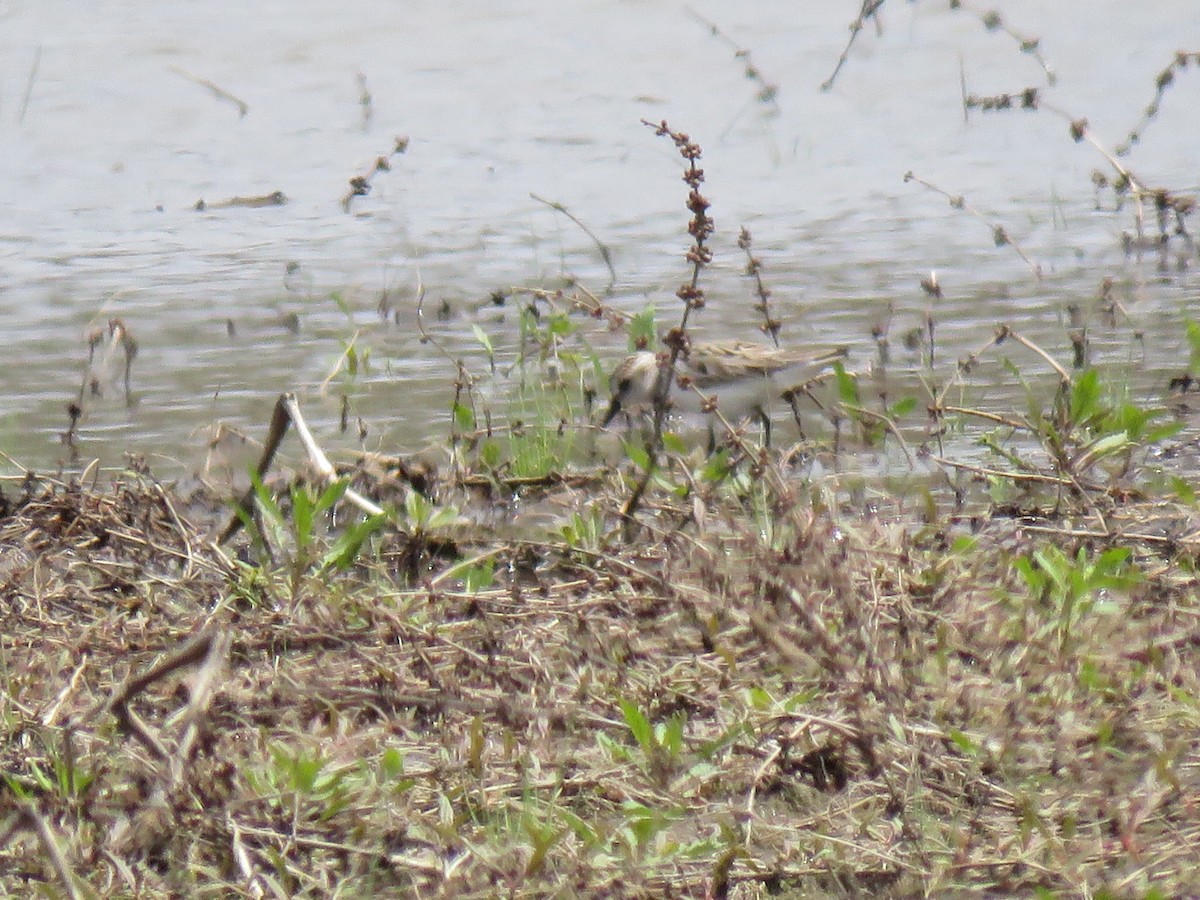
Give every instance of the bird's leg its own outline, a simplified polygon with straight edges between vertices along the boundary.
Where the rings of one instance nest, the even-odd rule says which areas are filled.
[[[807,440],[803,426],[797,395],[795,390],[789,390],[784,396],[790,407],[798,429],[800,441],[805,443]]]
[[[763,439],[764,447],[769,448],[771,445],[771,420],[762,406],[756,406],[755,411],[761,423],[762,427]]]

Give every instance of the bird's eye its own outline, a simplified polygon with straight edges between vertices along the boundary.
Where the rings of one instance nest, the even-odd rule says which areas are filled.
[[[626,393],[630,388],[633,380],[629,378],[618,380],[617,389],[617,393],[620,394]]]

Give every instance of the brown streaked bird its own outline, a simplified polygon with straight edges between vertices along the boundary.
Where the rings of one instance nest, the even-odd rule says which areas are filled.
[[[673,388],[670,395],[671,411],[704,412],[701,396],[716,398],[717,407],[731,423],[754,415],[763,423],[765,444],[770,442],[769,408],[787,388],[809,381],[847,355],[845,347],[789,349],[773,347],[758,343],[735,340],[693,344],[686,356],[680,356],[676,368],[677,375],[689,377],[696,390]],[[644,350],[627,356],[615,369],[610,379],[611,402],[601,425],[606,426],[622,411],[631,416],[652,411],[655,388],[662,370],[656,353]],[[714,437],[710,424],[710,448]]]

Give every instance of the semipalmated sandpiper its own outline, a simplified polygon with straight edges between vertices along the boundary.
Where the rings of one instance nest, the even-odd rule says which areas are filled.
[[[788,349],[737,340],[693,344],[686,355],[680,355],[675,372],[684,384],[670,393],[670,411],[686,413],[708,412],[703,399],[715,400],[717,409],[732,423],[754,415],[763,423],[765,443],[770,441],[769,408],[787,389],[807,382],[848,354],[844,347]],[[664,372],[667,357],[645,350],[632,353],[616,367],[610,379],[611,401],[602,424],[606,427],[621,411],[630,416],[652,412],[656,388]],[[710,445],[713,437],[710,425]]]

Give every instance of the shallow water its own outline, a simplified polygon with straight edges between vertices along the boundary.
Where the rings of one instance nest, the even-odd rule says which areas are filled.
[[[752,231],[786,340],[849,344],[860,367],[876,357],[872,329],[887,322],[899,378],[917,362],[900,340],[929,307],[918,280],[936,268],[946,296],[933,307],[943,365],[984,342],[997,322],[1008,322],[1068,363],[1067,307],[1093,311],[1101,280],[1110,276],[1127,315],[1089,321],[1094,361],[1130,374],[1136,395],[1153,402],[1189,360],[1182,325],[1200,296],[1194,250],[1126,257],[1119,236],[1133,227],[1130,211],[1097,210],[1089,173],[1106,163],[1091,147],[1071,142],[1064,120],[1046,111],[962,115],[959,62],[971,92],[989,94],[1046,84],[1037,64],[973,16],[932,3],[886,5],[882,33],[866,28],[832,91],[819,91],[841,51],[855,4],[691,4],[743,48],[778,90],[777,109],[758,102],[731,48],[676,2],[401,3],[377,0],[188,4],[0,0],[0,307],[7,333],[0,375],[0,448],[32,466],[52,466],[69,455],[59,439],[83,377],[87,332],[119,316],[138,341],[129,407],[114,383],[86,402],[77,438],[80,455],[117,465],[126,449],[148,454],[156,471],[201,465],[215,423],[259,438],[278,392],[295,389],[330,449],[358,443],[336,432],[342,392],[368,427],[368,448],[411,451],[445,433],[455,367],[416,332],[415,297],[424,288],[437,341],[481,375],[488,368],[471,326],[482,326],[505,356],[516,348],[516,313],[490,305],[490,294],[516,285],[559,284],[565,273],[603,294],[610,276],[589,237],[529,194],[564,204],[611,248],[617,276],[607,301],[631,313],[656,300],[661,323],[678,318],[672,291],[685,275],[682,161],[638,119],[667,120],[703,144],[717,264],[704,276],[711,304],[696,321],[701,334],[755,338],[757,323],[735,236],[743,223]],[[1200,19],[1193,0],[1163,0],[1148,13],[1116,0],[1047,4],[1028,1],[1001,5],[1006,21],[1041,44],[1059,79],[1049,98],[1113,146],[1136,124],[1174,50],[1200,48]],[[1195,104],[1200,82],[1195,67],[1180,75],[1128,163],[1148,182],[1184,192],[1197,189]],[[966,199],[1009,232],[1044,269],[1040,281],[1011,249],[993,247],[988,227],[901,177],[907,169]],[[969,381],[972,402],[1021,409],[1021,392],[994,354]],[[410,146],[343,212],[348,178],[363,173],[403,135]],[[319,389],[354,334],[370,356],[369,370]],[[619,358],[625,339],[583,318],[579,327],[608,360]],[[285,206],[213,208],[212,203],[281,191]],[[248,104],[246,116],[180,72],[213,82]],[[1033,375],[1048,370],[1015,348],[1005,352]],[[377,311],[384,291],[397,314],[385,322]],[[366,119],[358,75],[372,96]]]

